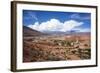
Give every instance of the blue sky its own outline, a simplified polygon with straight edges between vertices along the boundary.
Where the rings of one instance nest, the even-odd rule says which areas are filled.
[[[89,13],[85,13],[69,12],[64,12],[48,11],[44,11],[28,10],[23,10],[23,25],[39,31],[61,31],[65,32],[73,30],[75,31],[84,32],[90,32],[91,24],[91,14]]]

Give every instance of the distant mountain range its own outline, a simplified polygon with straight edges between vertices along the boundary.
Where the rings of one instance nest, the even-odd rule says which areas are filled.
[[[90,32],[84,32],[70,31],[65,32],[55,31],[47,31],[41,32],[30,28],[26,26],[23,26],[23,36],[29,36],[27,37],[32,36],[42,36],[46,35],[44,36],[49,35],[90,35]]]
[[[26,26],[23,26],[23,36],[37,36],[46,35],[44,33],[37,31]]]
[[[67,35],[70,34],[68,35],[80,34],[90,34],[90,32],[80,32],[72,30],[72,31],[63,32],[59,31],[44,31],[43,33],[54,35]]]

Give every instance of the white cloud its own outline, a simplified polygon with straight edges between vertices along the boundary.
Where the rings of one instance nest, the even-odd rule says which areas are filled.
[[[30,14],[33,19],[38,20],[38,19],[36,15],[37,14]]]
[[[75,19],[86,20],[90,19],[90,16],[81,16],[78,14],[72,14],[70,17],[70,18]]]
[[[76,29],[72,29],[79,32],[90,32],[92,30],[88,28],[74,28]]]
[[[78,14],[73,14],[69,17],[73,18],[78,19],[80,18],[80,15]]]
[[[38,30],[39,26],[38,28],[39,24],[38,22],[34,22],[36,23],[33,25],[29,25],[27,26],[33,29]]]
[[[34,22],[36,23],[32,25],[32,24],[28,25],[28,27],[29,27],[36,30],[41,31],[60,31],[65,32],[70,31],[84,24],[82,23],[84,22],[79,22],[74,20],[70,20],[66,21],[63,23],[61,22],[57,19],[51,19],[48,21],[44,22],[43,21],[40,25],[39,22]],[[80,30],[81,30],[81,29],[80,28]]]
[[[91,30],[87,28],[86,29],[82,29],[78,32],[90,32]]]
[[[60,30],[64,31],[68,31],[72,30],[77,27],[82,25],[84,23],[82,22],[78,22],[74,20],[68,20],[70,21],[65,21],[63,25],[63,28]]]
[[[27,19],[31,18],[32,19],[38,20],[38,19],[35,12],[27,12],[28,16],[29,17],[24,17]]]

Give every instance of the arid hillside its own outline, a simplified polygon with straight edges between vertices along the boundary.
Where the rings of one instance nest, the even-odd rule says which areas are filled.
[[[32,36],[30,37],[35,36],[46,35],[42,33],[38,31],[37,31],[25,26],[23,26],[23,35],[25,38],[25,36],[29,37]]]

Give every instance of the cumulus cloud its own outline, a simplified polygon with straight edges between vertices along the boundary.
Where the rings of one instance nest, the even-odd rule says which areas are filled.
[[[77,27],[82,25],[83,23],[84,22],[80,22],[73,20],[68,20],[70,21],[65,21],[63,25],[63,28],[60,30],[66,32],[66,31],[70,31]]]
[[[75,29],[76,27],[78,31],[81,31],[81,28],[77,28],[84,24],[83,22],[79,22],[74,20],[68,20],[62,23],[63,22],[61,22],[57,19],[50,19],[49,21],[43,22],[39,24],[39,22],[36,22],[33,24],[28,25],[28,27],[29,27],[36,30],[44,32],[42,31],[58,31],[65,32],[70,31],[74,29],[77,30]],[[86,30],[85,28],[84,31]]]

